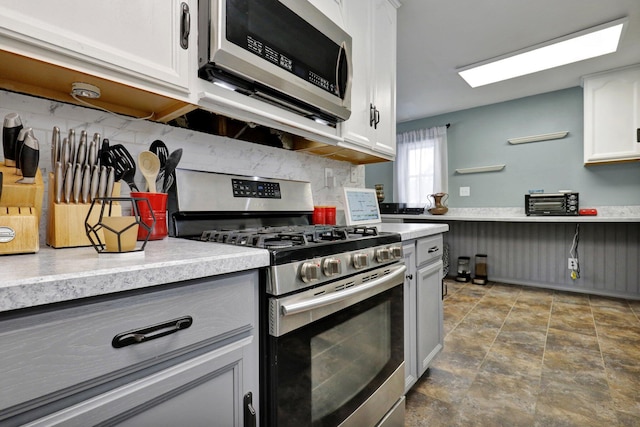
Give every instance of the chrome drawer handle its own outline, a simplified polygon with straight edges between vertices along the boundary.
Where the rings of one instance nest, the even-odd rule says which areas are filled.
[[[115,348],[121,348],[130,345],[152,340],[158,338],[189,328],[193,323],[193,318],[190,316],[185,316],[180,318],[150,326],[117,334],[112,341],[112,346]]]
[[[437,246],[433,246],[435,247],[432,247],[428,249],[428,253],[432,253],[437,252],[439,251],[439,247]]]

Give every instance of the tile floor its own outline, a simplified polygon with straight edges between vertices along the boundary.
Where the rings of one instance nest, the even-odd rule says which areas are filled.
[[[481,286],[447,280],[448,293],[444,301],[445,346],[429,369],[407,395],[407,409],[405,426],[599,426],[640,426],[640,302],[496,283]]]

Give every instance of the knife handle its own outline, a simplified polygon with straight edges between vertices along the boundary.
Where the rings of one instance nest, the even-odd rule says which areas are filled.
[[[32,129],[30,127],[21,129],[16,142],[14,155],[16,170],[16,175],[22,175],[21,166],[21,153],[27,133]]]
[[[73,177],[74,173],[73,166],[70,162],[68,162],[65,169],[64,190],[64,199],[65,203],[71,203],[72,190],[73,186]]]
[[[90,193],[90,198],[92,202],[98,195],[99,187],[99,182],[100,168],[97,164],[92,166],[91,176]]]
[[[80,202],[80,198],[82,181],[82,166],[78,163],[76,163],[74,169],[73,192],[73,200],[76,204]]]
[[[29,128],[23,142],[20,153],[20,161],[19,161],[23,178],[17,182],[21,183],[30,184],[35,183],[35,177],[37,173],[39,161],[39,142],[35,137],[31,128]]]
[[[105,197],[106,193],[107,175],[107,167],[105,166],[101,166],[100,169],[100,175],[98,189],[98,197],[102,198]]]
[[[62,162],[58,161],[55,166],[54,178],[55,190],[55,203],[60,204],[62,201],[64,178],[63,167]]]
[[[91,178],[91,166],[88,164],[86,164],[83,169],[83,175],[81,189],[81,203],[89,203],[89,198]]]
[[[16,166],[16,146],[18,137],[23,127],[20,117],[17,113],[9,113],[4,117],[3,134],[3,152],[5,160],[5,166],[10,167]]]
[[[107,169],[107,175],[106,190],[105,197],[112,197],[113,195],[113,190],[115,179],[115,170],[113,166],[108,166]]]

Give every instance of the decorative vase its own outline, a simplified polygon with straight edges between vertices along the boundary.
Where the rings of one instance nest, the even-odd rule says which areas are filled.
[[[442,215],[448,212],[448,207],[444,203],[448,197],[448,193],[437,193],[427,196],[434,199],[434,206],[427,211],[433,215]]]

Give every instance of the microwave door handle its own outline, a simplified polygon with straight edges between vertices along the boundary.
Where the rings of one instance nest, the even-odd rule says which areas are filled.
[[[350,70],[351,68],[350,59],[347,55],[345,47],[345,43],[342,43],[338,52],[338,57],[336,63],[336,82],[338,86],[338,95],[343,101],[347,92],[347,86],[350,85]]]
[[[406,265],[401,265],[394,271],[389,274],[362,285],[345,290],[314,298],[294,303],[281,305],[281,311],[283,316],[291,315],[311,310],[338,302],[372,290],[376,288],[381,287],[380,292],[396,286],[396,278],[403,277],[406,270]]]

